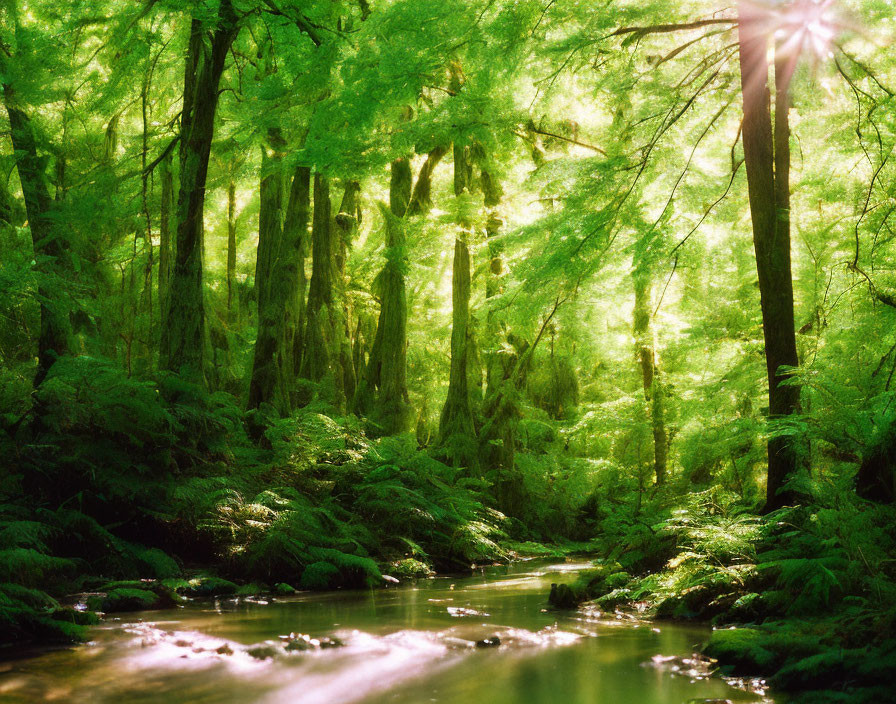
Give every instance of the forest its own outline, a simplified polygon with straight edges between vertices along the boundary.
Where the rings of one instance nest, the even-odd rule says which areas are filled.
[[[896,211],[896,5],[890,0],[312,0],[1,0],[0,16],[0,701],[138,702],[574,702],[896,702]]]

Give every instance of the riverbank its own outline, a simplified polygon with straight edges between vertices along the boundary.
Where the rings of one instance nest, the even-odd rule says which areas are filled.
[[[658,622],[707,623],[714,628],[701,652],[717,661],[721,674],[762,678],[796,702],[887,702],[896,700],[891,681],[896,668],[896,589],[893,578],[893,509],[864,502],[841,502],[836,508],[814,502],[798,508],[787,508],[762,517],[746,512],[723,512],[711,496],[703,496],[701,502],[650,528],[655,541],[647,553],[639,541],[621,542],[591,571],[582,574],[574,584],[554,587],[549,600],[557,609],[584,606],[591,613],[621,608],[633,610]],[[658,552],[665,551],[662,569],[645,569]]]

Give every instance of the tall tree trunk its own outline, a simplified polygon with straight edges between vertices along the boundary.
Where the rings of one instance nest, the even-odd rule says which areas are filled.
[[[337,299],[341,301],[342,325],[342,334],[339,340],[339,363],[343,381],[343,386],[347,407],[355,397],[357,378],[354,366],[351,336],[353,312],[347,292],[346,270],[348,255],[360,221],[360,184],[356,181],[347,181],[344,186],[343,195],[335,221],[336,247],[336,287]]]
[[[465,466],[478,471],[475,425],[470,398],[468,376],[468,356],[470,348],[470,328],[471,262],[468,239],[471,223],[462,215],[459,223],[460,231],[455,240],[452,281],[452,332],[451,336],[449,386],[445,403],[441,413],[439,431],[439,445],[446,449],[455,466]],[[454,149],[454,193],[457,198],[462,198],[469,190],[472,175],[468,156],[469,148],[455,144]]]
[[[228,200],[227,241],[226,281],[227,289],[227,304],[228,318],[232,322],[239,317],[238,311],[234,316],[233,303],[235,284],[236,258],[236,206],[235,183],[232,176],[228,183],[227,196]]]
[[[761,300],[769,392],[769,414],[772,419],[794,414],[799,407],[799,388],[783,384],[786,378],[781,367],[798,365],[794,324],[793,293],[790,254],[789,203],[789,78],[782,73],[779,64],[774,131],[772,124],[769,87],[767,12],[743,0],[739,4],[739,49],[744,112],[743,137],[754,242]],[[781,489],[798,466],[794,442],[788,438],[778,437],[769,440],[766,512],[794,501],[793,493]]]
[[[5,104],[10,123],[12,144],[17,157],[17,167],[23,192],[35,258],[45,275],[60,275],[64,266],[67,246],[54,226],[50,213],[52,203],[30,118],[17,102],[14,90],[10,84],[3,84]],[[46,289],[46,285],[42,282],[37,289],[40,302],[40,332],[38,340],[38,366],[33,385],[38,386],[45,378],[50,368],[58,357],[71,352],[71,328],[68,309],[63,303],[63,297]],[[9,76],[6,58],[0,61],[0,72]],[[40,281],[46,281],[45,276]]]
[[[282,351],[282,325],[284,302],[281,292],[276,285],[278,279],[275,272],[282,248],[283,190],[282,156],[283,140],[278,129],[270,129],[266,145],[262,145],[262,158],[260,188],[259,233],[256,268],[256,286],[258,310],[257,334],[249,389],[248,408],[256,408],[262,403],[271,403],[281,412],[288,410],[285,396],[280,355]]]
[[[302,336],[304,331],[306,283],[305,262],[307,247],[307,239],[311,208],[311,168],[306,166],[296,166],[292,180],[284,224],[282,256],[281,260],[284,277],[282,285],[285,302],[284,309],[284,332],[283,336],[284,354],[284,373],[289,384],[300,371],[302,352]]]
[[[664,394],[658,366],[651,327],[651,276],[649,272],[635,270],[633,275],[635,298],[633,333],[642,376],[644,395],[650,408],[654,453],[654,469],[656,485],[661,485],[665,483],[667,465],[668,437],[666,429],[664,407]]]
[[[480,145],[476,145],[476,158],[481,172],[481,184],[486,212],[486,240],[489,263],[486,281],[486,302],[485,347],[486,389],[483,410],[485,421],[480,437],[480,447],[489,467],[511,470],[515,464],[516,432],[520,412],[515,400],[517,395],[502,387],[508,385],[515,387],[522,382],[522,375],[514,379],[513,373],[519,358],[518,354],[508,354],[506,350],[517,347],[512,335],[505,337],[497,314],[491,309],[490,300],[500,294],[504,270],[503,251],[499,238],[503,222],[500,209],[503,192],[500,182],[491,168],[488,155]],[[496,484],[496,493],[503,508],[510,509],[517,493],[515,482],[503,473]]]
[[[409,159],[401,158],[391,162],[390,206],[381,208],[385,225],[385,265],[375,281],[375,289],[380,301],[380,312],[375,336],[359,397],[359,407],[366,411],[366,406],[371,405],[370,414],[382,433],[387,435],[403,432],[409,429],[411,420],[411,409],[407,385],[407,306],[405,273],[407,266],[407,255],[405,248],[404,216],[409,213],[413,181]],[[371,394],[377,395],[373,401],[364,397]]]
[[[183,107],[181,119],[180,184],[177,209],[177,234],[176,255],[169,288],[165,323],[162,328],[160,364],[163,369],[181,372],[188,378],[204,384],[205,316],[203,282],[203,216],[208,165],[219,96],[219,84],[228,51],[238,31],[237,18],[230,0],[222,0],[219,7],[216,28],[208,34],[199,19],[193,19],[185,72]]]
[[[333,403],[339,408],[344,408],[346,403],[344,370],[342,364],[342,344],[344,336],[344,324],[342,306],[337,299],[336,283],[337,273],[336,257],[338,245],[331,205],[329,180],[318,172],[314,178],[314,203],[312,223],[312,271],[308,294],[300,376],[315,381],[330,379],[333,385]]]
[[[163,314],[166,310],[167,302],[167,293],[170,276],[171,234],[171,209],[173,198],[173,185],[172,158],[169,153],[161,163],[161,197],[159,229],[160,233],[159,254],[158,287],[159,307]]]

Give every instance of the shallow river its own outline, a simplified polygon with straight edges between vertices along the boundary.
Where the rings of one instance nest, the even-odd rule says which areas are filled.
[[[272,601],[227,600],[196,602],[176,610],[124,614],[93,629],[91,643],[22,660],[0,663],[0,702],[54,702],[198,704],[253,702],[268,704],[419,703],[474,704],[681,704],[706,701],[771,702],[769,697],[734,687],[721,679],[699,677],[672,655],[687,658],[707,635],[707,629],[649,623],[611,614],[562,614],[544,610],[550,582],[571,581],[582,564],[531,562],[487,568],[470,577],[421,580],[414,585],[367,592],[305,593]],[[285,652],[280,637],[292,633],[319,638],[336,637],[344,646]],[[252,647],[267,643],[273,656],[260,660],[246,653]],[[482,639],[491,639],[492,647],[475,647]]]

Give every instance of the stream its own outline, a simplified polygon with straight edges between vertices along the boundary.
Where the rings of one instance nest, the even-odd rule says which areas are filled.
[[[300,593],[292,597],[195,601],[180,609],[115,615],[92,629],[90,643],[0,663],[0,703],[51,702],[205,704],[257,702],[264,704],[423,703],[474,704],[680,704],[702,702],[773,702],[754,682],[736,687],[720,678],[707,676],[690,658],[696,646],[708,636],[708,628],[641,621],[630,615],[546,611],[546,600],[551,582],[571,581],[588,563],[554,563],[541,560],[484,568],[467,577],[438,577],[387,589],[360,592]]]

